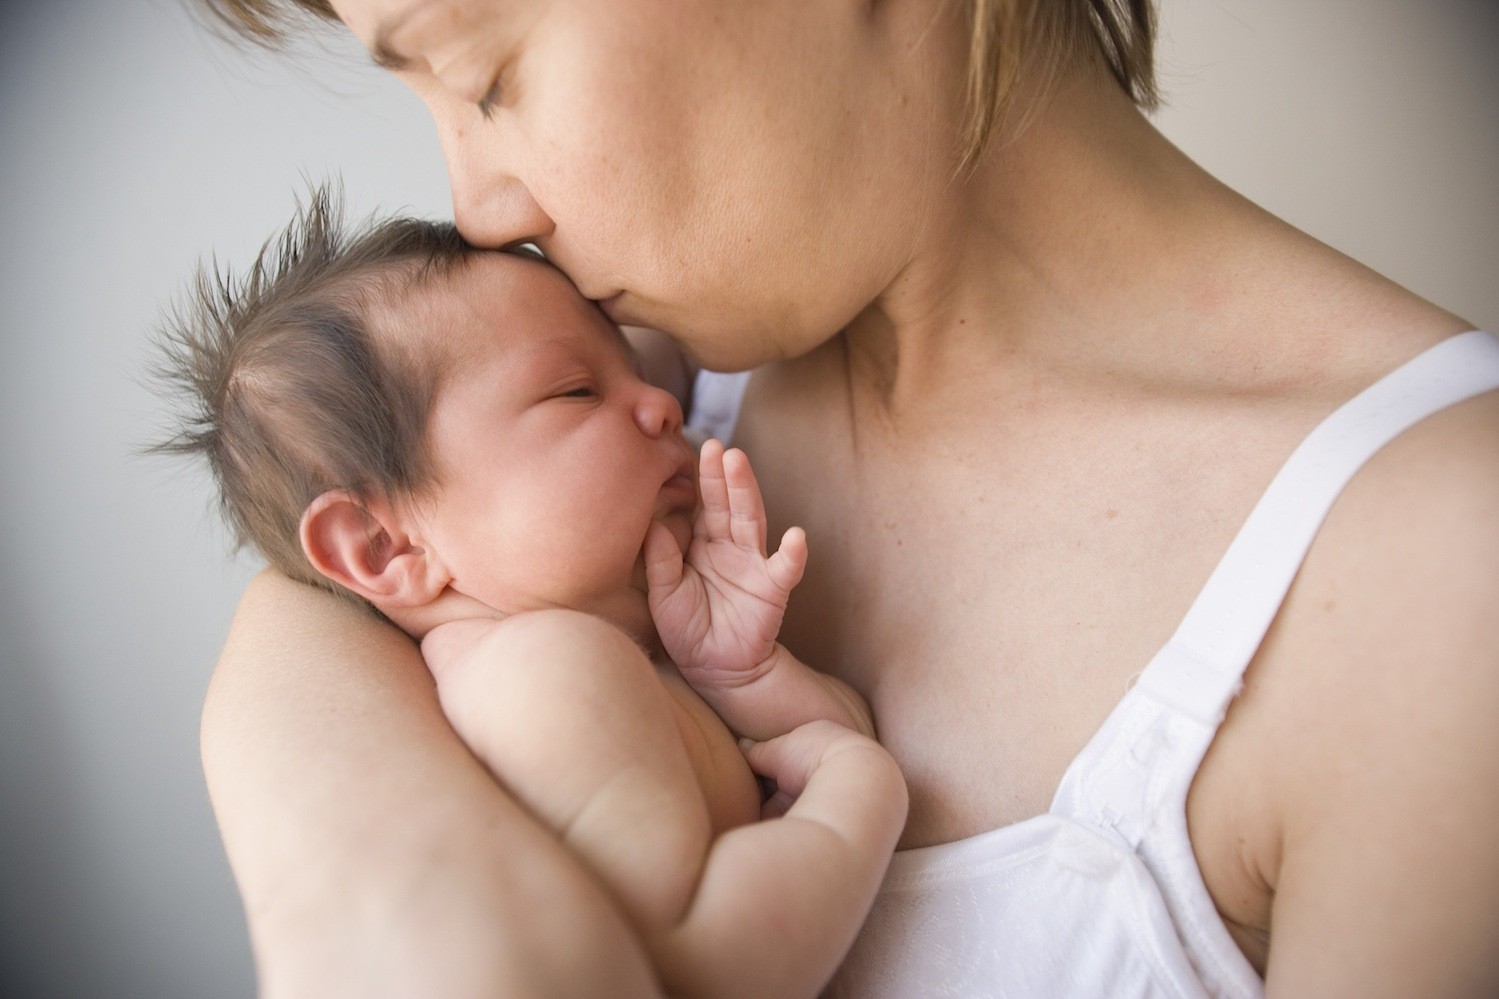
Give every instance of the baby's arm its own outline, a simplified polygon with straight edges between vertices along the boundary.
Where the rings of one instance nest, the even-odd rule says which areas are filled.
[[[740,826],[712,841],[706,805],[691,768],[669,697],[645,656],[621,631],[596,618],[567,610],[515,616],[497,624],[469,621],[440,626],[423,643],[445,712],[463,739],[492,773],[589,864],[616,895],[642,939],[669,994],[681,996],[812,996],[821,988],[846,952],[874,897],[905,817],[906,793],[897,766],[876,742],[824,721],[745,750],[752,767],[779,784],[763,822]]]
[[[780,791],[767,807],[767,820],[730,831],[715,840],[690,908],[678,927],[647,941],[647,948],[672,993],[716,997],[813,996],[824,986],[852,944],[882,880],[907,815],[907,792],[897,765],[878,744],[837,724],[818,720],[771,741],[746,745],[746,757],[756,772],[774,779]],[[783,802],[795,798],[783,817],[775,817]]]
[[[636,929],[646,936],[675,924],[690,900],[712,834],[707,807],[679,733],[676,711],[647,658],[623,632],[596,617],[572,611],[552,610],[517,615],[499,622],[460,621],[440,626],[425,638],[422,651],[437,681],[440,702],[451,724],[482,763],[592,868],[615,893]]]
[[[647,537],[645,551],[651,609],[665,649],[691,685],[737,734],[760,740],[772,738],[813,720],[833,720],[872,737],[874,730],[869,711],[861,696],[837,679],[810,669],[776,641],[791,589],[800,581],[807,559],[806,537],[799,527],[787,531],[776,554],[766,556],[766,516],[755,476],[743,451],[725,451],[720,441],[710,440],[701,448],[699,482],[702,504],[685,560],[666,527],[655,523]]]

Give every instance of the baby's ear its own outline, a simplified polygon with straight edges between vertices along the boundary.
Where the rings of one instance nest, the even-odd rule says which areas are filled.
[[[448,581],[436,559],[410,536],[405,518],[388,503],[367,500],[345,490],[330,490],[314,499],[304,512],[299,529],[302,549],[316,571],[329,579],[368,600],[378,608],[423,606],[439,597]]]

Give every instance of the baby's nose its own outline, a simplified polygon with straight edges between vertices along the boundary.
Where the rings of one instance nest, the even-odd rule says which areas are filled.
[[[652,438],[657,438],[680,430],[684,421],[680,404],[672,394],[662,389],[647,385],[642,391],[635,408],[635,419],[643,433]]]

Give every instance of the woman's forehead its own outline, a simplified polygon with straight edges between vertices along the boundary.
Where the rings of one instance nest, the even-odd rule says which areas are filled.
[[[368,49],[377,64],[393,70],[404,69],[413,57],[419,56],[424,45],[520,18],[525,13],[545,4],[545,0],[332,0],[332,6],[340,19]]]

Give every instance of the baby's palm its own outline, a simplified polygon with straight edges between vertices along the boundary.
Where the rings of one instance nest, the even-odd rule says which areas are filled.
[[[800,580],[806,561],[805,534],[797,527],[787,532],[777,553],[766,556],[766,520],[758,486],[747,458],[739,451],[726,453],[717,441],[707,441],[702,450],[699,481],[703,500],[685,562],[675,541],[664,525],[653,524],[645,546],[650,607],[665,650],[685,673],[697,670],[748,672],[771,655],[792,587]]]

